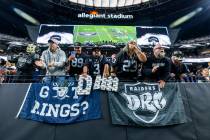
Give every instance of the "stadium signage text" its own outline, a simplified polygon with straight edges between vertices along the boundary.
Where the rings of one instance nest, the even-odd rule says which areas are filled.
[[[126,15],[119,13],[121,14],[104,14],[106,13],[102,14],[91,14],[83,13],[79,13],[78,16],[78,18],[82,18],[93,19],[133,19],[134,18],[133,15]]]

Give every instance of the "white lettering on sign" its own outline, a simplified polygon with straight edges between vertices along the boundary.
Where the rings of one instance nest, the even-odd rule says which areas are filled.
[[[89,103],[86,101],[84,101],[80,103],[76,103],[71,105],[69,104],[57,104],[41,103],[36,100],[35,99],[34,105],[31,111],[32,114],[36,114],[41,116],[52,117],[66,117],[70,116],[71,117],[75,117],[81,114],[85,115],[87,110],[89,107]]]
[[[159,110],[163,109],[166,105],[166,100],[163,98],[162,93],[163,92],[157,92],[152,95],[151,93],[147,92],[145,93],[144,93],[140,95],[129,95],[124,93],[123,95],[126,97],[127,103],[128,108],[134,111],[139,109],[149,111],[156,113]]]
[[[103,13],[105,14],[91,14],[83,13],[79,13],[78,16],[78,18],[82,18],[93,19],[133,19],[134,18],[133,15],[126,15],[119,13],[121,14],[112,14],[114,13],[108,14]]]
[[[49,94],[49,87],[47,86],[43,86],[40,91],[39,96],[42,98],[47,98]]]

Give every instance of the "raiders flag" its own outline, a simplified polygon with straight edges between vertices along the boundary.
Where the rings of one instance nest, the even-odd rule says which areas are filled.
[[[187,122],[187,120],[181,96],[181,92],[177,84],[170,85],[166,85],[163,91],[159,88],[158,84],[138,83],[120,83],[118,92],[110,92],[109,97],[109,102],[111,115],[113,124],[127,125],[144,126],[161,126],[177,124],[183,123]]]

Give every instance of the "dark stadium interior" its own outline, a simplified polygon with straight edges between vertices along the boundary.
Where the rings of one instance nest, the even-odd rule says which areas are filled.
[[[40,24],[52,24],[83,25],[102,25],[147,26],[164,26],[168,27],[168,30],[171,41],[171,49],[166,49],[167,55],[170,57],[174,50],[181,50],[185,56],[190,58],[195,57],[201,58],[209,56],[210,26],[210,14],[206,14],[210,12],[210,2],[206,0],[154,0],[147,2],[133,5],[118,7],[92,7],[71,2],[67,0],[14,0],[0,0],[0,36],[1,48],[3,51],[2,55],[9,54],[17,54],[26,50],[27,44],[32,41],[35,42],[37,38]],[[121,19],[79,19],[77,16],[78,13],[93,11],[95,10],[99,13],[131,14],[134,18],[125,20]],[[110,57],[113,53],[117,53],[125,44],[119,44],[110,44],[117,47],[109,49],[109,45],[102,48],[104,54]],[[73,50],[71,46],[61,45],[61,48],[67,52]],[[149,57],[151,54],[151,48],[147,48],[142,47],[142,50],[146,52]],[[84,49],[90,55],[90,48],[95,44],[88,44],[90,46]],[[47,48],[46,44],[40,46],[41,52]],[[99,43],[95,45],[103,45],[103,43]],[[108,42],[104,43],[112,43],[112,41]]]
[[[0,0],[0,134],[0,140],[78,140],[138,140],[142,139],[149,140],[210,140],[210,91],[210,0]]]
[[[0,31],[3,33],[17,36],[22,37],[28,37],[27,31],[25,25],[34,25],[29,22],[23,19],[14,12],[12,8],[19,8],[27,13],[36,19],[41,23],[49,24],[102,24],[113,25],[111,24],[120,25],[153,25],[169,26],[172,22],[199,7],[203,7],[203,11],[201,12],[192,19],[175,28],[181,29],[177,40],[186,40],[195,37],[208,35],[210,29],[209,25],[210,19],[210,15],[206,14],[210,12],[209,4],[209,0],[192,0],[188,1],[184,0],[163,0],[149,5],[141,4],[135,6],[136,8],[131,7],[108,8],[106,10],[102,9],[101,11],[106,12],[123,12],[127,14],[131,13],[135,15],[136,18],[134,20],[125,22],[126,21],[115,21],[111,20],[107,21],[101,20],[77,20],[72,13],[97,9],[92,7],[86,7],[68,2],[68,5],[64,7],[59,3],[66,0],[50,0],[52,1],[44,0],[27,0],[29,1],[21,0],[0,0],[0,18],[1,22]]]

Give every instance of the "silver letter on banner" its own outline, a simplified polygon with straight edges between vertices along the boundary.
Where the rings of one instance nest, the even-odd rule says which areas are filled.
[[[119,80],[117,77],[114,77],[114,78],[110,76],[111,77],[106,78],[104,77],[100,77],[102,76],[98,75],[95,80],[95,81],[93,89],[97,89],[109,91],[113,91],[117,92],[118,88]]]
[[[78,86],[76,90],[77,95],[89,95],[91,90],[92,82],[92,77],[88,75],[85,77],[82,75],[79,76]],[[86,81],[86,85],[84,89],[83,90],[84,80]]]

